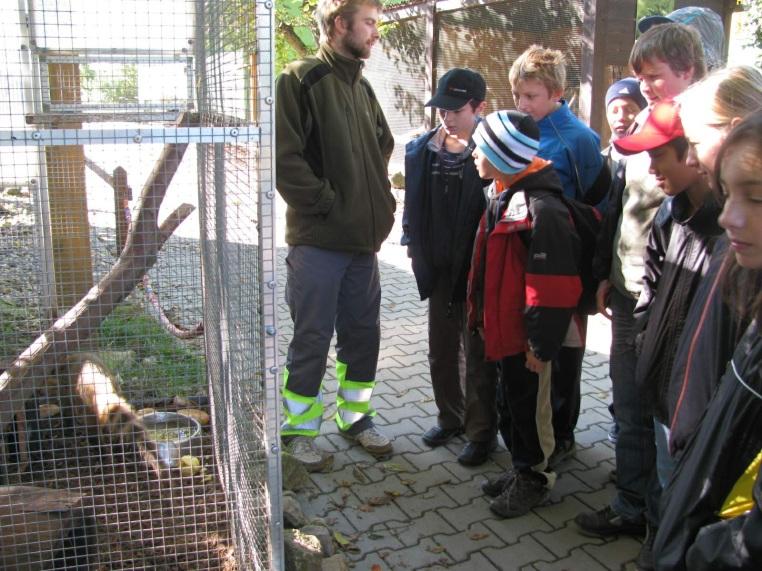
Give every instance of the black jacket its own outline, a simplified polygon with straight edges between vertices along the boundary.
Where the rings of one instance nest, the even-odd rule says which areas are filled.
[[[634,314],[644,332],[636,369],[636,380],[646,400],[653,405],[655,418],[666,425],[669,419],[667,394],[673,361],[689,308],[702,277],[706,274],[710,256],[716,241],[722,230],[717,223],[720,208],[712,194],[708,193],[702,207],[692,215],[688,215],[690,204],[685,192],[663,202],[657,213],[650,231],[645,257],[645,274],[641,293]]]
[[[736,345],[748,324],[748,320],[740,320],[724,301],[721,282],[724,272],[728,243],[726,236],[722,236],[716,241],[707,273],[700,283],[688,314],[672,368],[668,392],[670,435],[670,452],[674,457],[681,452],[696,429],[719,382]]]
[[[608,279],[610,275],[613,255],[613,244],[623,206],[623,193],[626,185],[625,176],[626,159],[617,162],[613,171],[609,192],[606,203],[606,208],[603,214],[592,267],[594,276],[599,282]]]
[[[429,186],[431,166],[435,153],[429,148],[429,141],[440,131],[438,127],[409,142],[406,146],[405,165],[405,197],[402,223],[404,232],[400,243],[407,246],[418,288],[421,300],[428,299],[436,283],[436,272],[428,255],[424,242],[427,238],[424,234],[425,222],[424,217],[430,214],[426,206],[426,194],[430,191]],[[487,183],[480,178],[470,156],[464,164],[460,203],[453,231],[452,263],[450,267],[453,287],[450,298],[451,304],[465,301],[467,280],[475,234],[482,214],[486,206],[484,187]]]
[[[718,518],[717,514],[733,486],[762,448],[762,342],[757,323],[753,322],[741,340],[698,429],[679,461],[668,486],[662,495],[661,520],[654,546],[655,563],[657,571],[712,571],[736,569],[762,570],[762,475],[757,475],[753,493],[754,505],[745,515],[723,520]]]

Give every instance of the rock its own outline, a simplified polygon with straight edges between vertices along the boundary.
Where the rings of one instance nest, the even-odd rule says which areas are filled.
[[[288,490],[297,491],[309,486],[311,481],[308,473],[302,464],[287,452],[282,452],[281,456],[282,474],[282,486],[284,490]]]
[[[350,569],[349,564],[345,556],[341,554],[337,554],[330,557],[323,559],[322,564],[322,571],[349,571]]]
[[[405,188],[405,176],[402,172],[398,171],[391,175],[390,180],[392,187],[397,188]]]
[[[184,408],[177,411],[180,414],[193,418],[197,421],[203,426],[208,425],[210,420],[209,414],[201,410],[192,408]]]
[[[285,566],[285,571],[322,571],[322,551],[320,541],[314,536],[303,534],[298,530],[284,530],[284,544]]]
[[[59,405],[53,404],[43,404],[39,406],[38,413],[40,419],[50,418],[59,414],[61,409]]]
[[[282,506],[284,522],[284,526],[287,528],[302,528],[306,523],[306,518],[298,501],[293,494],[287,493],[283,495]]]
[[[323,556],[326,557],[330,557],[334,555],[336,551],[331,530],[324,526],[318,525],[306,525],[299,530],[303,533],[317,537],[320,542]]]

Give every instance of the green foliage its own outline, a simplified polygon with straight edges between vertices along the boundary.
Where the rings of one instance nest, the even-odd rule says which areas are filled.
[[[206,390],[206,373],[205,362],[201,351],[194,351],[188,342],[180,341],[164,330],[158,322],[136,305],[125,303],[116,308],[102,324],[95,338],[96,343],[107,366],[121,377],[123,390],[128,400],[139,398],[145,399],[195,395]]]
[[[744,46],[762,49],[762,0],[745,0],[743,3],[747,11],[747,16],[745,28],[743,31],[746,37],[746,42]],[[757,65],[762,65],[762,56],[758,56]]]
[[[40,331],[42,326],[42,321],[37,310],[12,301],[0,298],[0,359],[4,362],[10,362],[33,341]]]
[[[674,10],[674,0],[638,0],[637,5],[637,19],[653,15],[664,15]]]
[[[138,74],[136,65],[125,65],[117,69],[122,73],[116,74],[109,67],[109,71],[113,74],[105,75],[97,71],[88,64],[82,64],[80,68],[80,82],[81,88],[87,100],[112,103],[138,102]]]
[[[276,72],[280,71],[287,63],[307,54],[313,53],[317,48],[319,34],[317,28],[314,17],[314,11],[318,0],[280,0],[275,3],[276,9]]]

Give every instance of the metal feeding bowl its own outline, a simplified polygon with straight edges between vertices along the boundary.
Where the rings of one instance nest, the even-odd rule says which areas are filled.
[[[202,427],[198,421],[193,418],[178,413],[158,411],[144,415],[142,419],[148,439],[155,443],[158,458],[161,463],[168,467],[173,467],[177,465],[181,456],[193,453],[193,449],[199,445]]]

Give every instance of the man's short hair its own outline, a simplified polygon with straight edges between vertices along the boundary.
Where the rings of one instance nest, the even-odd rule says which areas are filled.
[[[706,69],[702,44],[698,33],[695,29],[678,23],[656,25],[649,29],[638,38],[632,48],[629,60],[629,64],[636,74],[640,73],[646,60],[652,60],[656,59],[666,62],[674,73],[684,73],[693,68],[693,82],[701,79],[706,73]]]
[[[358,10],[360,6],[366,5],[382,9],[382,5],[381,0],[318,0],[315,11],[315,15],[320,33],[320,41],[325,42],[332,38],[335,30],[335,21],[337,17],[341,17],[350,22],[354,15]]]
[[[565,57],[561,51],[543,47],[535,44],[531,46],[516,59],[511,67],[509,74],[509,80],[512,89],[516,89],[519,81],[535,79],[541,81],[550,93],[563,92],[566,86],[566,72]]]

